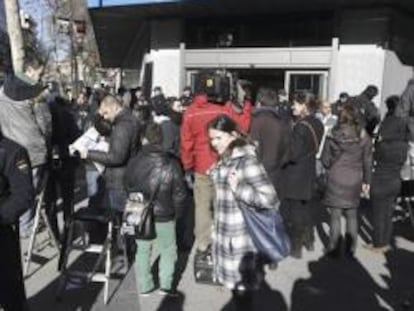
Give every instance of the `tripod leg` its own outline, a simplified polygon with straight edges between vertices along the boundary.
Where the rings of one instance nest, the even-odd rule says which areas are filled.
[[[56,238],[55,234],[54,234],[47,216],[45,210],[43,209],[42,208],[41,213],[42,221],[43,219],[45,225],[50,239],[55,247],[55,248],[59,250],[59,243]]]
[[[39,225],[40,211],[43,199],[44,191],[44,189],[39,195],[37,200],[35,214],[34,221],[32,229],[32,234],[31,232],[29,244],[26,255],[25,256],[25,260],[24,275],[28,274],[30,264],[32,257],[33,250],[36,237],[37,231]]]
[[[411,201],[407,201],[406,204],[408,210],[411,223],[413,229],[414,231],[414,214],[413,207],[411,203]]]

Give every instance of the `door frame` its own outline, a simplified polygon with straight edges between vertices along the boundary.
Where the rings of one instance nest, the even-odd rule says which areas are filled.
[[[291,81],[291,76],[292,74],[299,75],[322,75],[323,79],[322,84],[323,82],[322,89],[322,96],[321,96],[323,100],[328,99],[329,77],[329,70],[287,70],[285,73],[285,81],[284,85],[285,91],[289,94],[290,85]],[[314,94],[318,96],[320,95],[318,94]]]

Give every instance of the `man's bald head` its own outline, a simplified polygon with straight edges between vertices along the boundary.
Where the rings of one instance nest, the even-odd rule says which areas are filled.
[[[101,101],[98,113],[106,120],[111,121],[109,122],[113,123],[115,118],[119,113],[122,109],[122,104],[115,96],[111,95],[107,95]]]

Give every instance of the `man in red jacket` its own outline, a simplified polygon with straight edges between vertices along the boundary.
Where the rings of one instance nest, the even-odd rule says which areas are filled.
[[[193,102],[188,108],[184,114],[183,121],[180,132],[181,140],[181,160],[187,175],[193,172],[194,176],[195,223],[195,241],[198,252],[205,252],[209,247],[211,243],[211,235],[212,215],[211,211],[212,193],[212,185],[206,173],[209,168],[217,161],[217,154],[210,147],[207,129],[207,124],[216,117],[221,114],[225,114],[233,118],[239,125],[241,129],[247,132],[250,124],[252,105],[246,100],[240,112],[236,112],[234,105],[230,102],[224,105],[217,104],[209,101],[205,94],[200,94],[195,97]]]

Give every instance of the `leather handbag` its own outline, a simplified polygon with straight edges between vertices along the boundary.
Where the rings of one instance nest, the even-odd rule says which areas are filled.
[[[145,201],[143,194],[138,192],[134,192],[129,194],[123,216],[122,231],[125,235],[132,236],[139,240],[152,240],[156,238],[154,207],[154,202],[161,184],[163,174],[160,174],[158,183],[151,195],[149,200]]]
[[[250,207],[245,205],[240,202],[239,206],[242,212],[244,220],[246,224],[247,230],[253,242],[259,253],[272,262],[279,262],[290,254],[290,243],[279,209],[275,208],[257,209],[259,208]]]
[[[155,222],[154,207],[154,203],[152,200],[146,207],[143,211],[142,215],[141,216],[141,220],[135,229],[135,238],[141,240],[151,240],[156,238]]]

